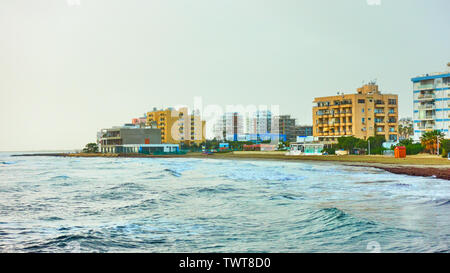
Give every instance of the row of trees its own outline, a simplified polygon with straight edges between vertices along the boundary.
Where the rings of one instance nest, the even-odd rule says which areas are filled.
[[[370,154],[382,154],[384,149],[382,145],[385,141],[385,138],[382,136],[374,136],[370,137],[366,140],[357,138],[352,136],[347,137],[342,137],[338,138],[338,143],[333,145],[329,146],[324,150],[330,154],[334,154],[337,149],[345,150],[349,152],[349,154],[357,154],[364,153],[368,152],[370,144]]]

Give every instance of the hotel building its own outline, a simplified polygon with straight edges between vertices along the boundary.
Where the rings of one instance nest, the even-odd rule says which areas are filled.
[[[190,145],[194,143],[199,144],[205,142],[205,121],[201,120],[200,114],[188,113],[188,109],[184,107],[177,110],[173,108],[168,108],[164,110],[158,110],[154,108],[153,111],[147,113],[147,119],[146,126],[155,126],[161,130],[161,142],[166,143],[177,144],[182,143]]]
[[[446,138],[450,137],[449,131],[450,127],[450,63],[448,63],[446,72],[421,75],[411,79],[413,83],[414,103],[414,140],[419,141],[423,133],[427,131],[438,130],[445,134]]]
[[[352,136],[363,139],[366,139],[372,136],[381,135],[385,137],[386,141],[398,141],[398,95],[392,94],[382,94],[379,90],[379,86],[372,82],[357,89],[357,94],[340,94],[335,96],[321,97],[315,98],[313,109],[313,134],[319,141],[328,142],[337,142],[337,138],[344,136]]]

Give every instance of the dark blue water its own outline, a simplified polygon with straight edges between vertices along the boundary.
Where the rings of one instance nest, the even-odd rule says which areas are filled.
[[[450,182],[445,180],[397,175],[370,168],[352,167],[326,163],[314,163],[185,159],[64,158],[44,157],[11,157],[4,152],[0,157],[0,251],[9,252],[373,252],[449,252],[450,238]]]

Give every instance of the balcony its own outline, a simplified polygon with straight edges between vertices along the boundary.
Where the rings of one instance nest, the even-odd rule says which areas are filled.
[[[419,86],[418,86],[417,90],[431,90],[436,88],[437,87],[433,84],[424,84]]]
[[[435,110],[436,108],[437,107],[433,104],[428,104],[430,105],[419,105],[418,109],[421,110]]]
[[[435,98],[435,94],[422,94],[418,96],[418,100],[421,101],[425,101],[434,100]]]
[[[418,126],[419,130],[434,130],[435,126],[434,124],[426,124],[424,125],[420,125]]]
[[[421,117],[419,116],[418,120],[434,120],[436,119],[436,115],[426,115]]]

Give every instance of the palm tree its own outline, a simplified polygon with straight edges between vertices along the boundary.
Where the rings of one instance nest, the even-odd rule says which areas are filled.
[[[407,139],[414,134],[413,124],[409,124],[408,126],[399,125],[398,128],[399,135],[401,139]]]
[[[424,146],[426,151],[428,151],[432,154],[436,154],[437,150],[437,140],[439,139],[440,144],[444,138],[444,134],[441,131],[437,130],[433,130],[435,131],[431,131],[423,133],[421,137],[421,142],[423,146]]]

